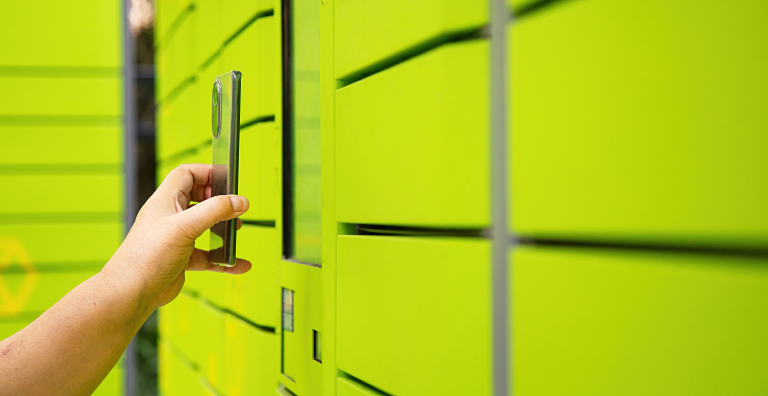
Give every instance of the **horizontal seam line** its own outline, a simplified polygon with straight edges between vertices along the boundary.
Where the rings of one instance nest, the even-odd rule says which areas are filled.
[[[517,8],[513,8],[512,12],[509,16],[513,19],[521,19],[529,16],[541,11],[552,8],[559,3],[563,3],[571,0],[539,0],[541,1],[532,2]]]
[[[340,377],[349,380],[359,386],[369,391],[375,392],[383,396],[392,396],[392,394],[387,392],[364,381],[355,376],[352,375],[347,372],[342,370],[337,370],[343,375]]]
[[[490,228],[455,228],[396,226],[368,224],[355,224],[356,235],[404,236],[423,237],[430,237],[481,238],[485,239],[490,238]],[[345,225],[350,223],[341,223]]]
[[[520,238],[512,238],[510,245],[518,247],[562,247],[603,249],[607,250],[658,253],[681,253],[705,255],[731,256],[764,258],[768,258],[768,249],[754,249],[719,247],[668,245],[649,243],[641,243],[623,242],[619,243],[611,242],[600,242],[580,241],[538,238],[518,237]]]
[[[375,62],[371,65],[367,66],[336,79],[342,84],[336,90],[343,88],[401,64],[407,61],[449,44],[475,40],[487,37],[487,27],[476,27],[443,33],[423,41],[397,53]]]

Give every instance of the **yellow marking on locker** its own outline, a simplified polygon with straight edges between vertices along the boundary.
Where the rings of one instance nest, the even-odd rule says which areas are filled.
[[[39,281],[40,276],[37,270],[33,266],[28,254],[22,243],[17,238],[0,238],[0,317],[6,317],[18,315],[23,309],[33,292]],[[23,268],[25,273],[21,285],[17,291],[13,293],[5,282],[2,275],[6,269],[13,264],[17,264]]]

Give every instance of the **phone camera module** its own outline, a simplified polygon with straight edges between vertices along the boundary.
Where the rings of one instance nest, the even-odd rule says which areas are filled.
[[[218,138],[221,130],[221,92],[222,88],[219,80],[216,80],[214,83],[212,95],[212,133],[214,138]]]

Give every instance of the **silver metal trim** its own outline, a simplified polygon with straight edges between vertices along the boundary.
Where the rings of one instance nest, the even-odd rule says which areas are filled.
[[[510,292],[511,286],[508,282],[512,263],[509,262],[509,247],[508,211],[511,206],[511,197],[509,193],[509,143],[508,84],[509,68],[507,64],[507,29],[509,11],[506,0],[490,0],[489,8],[490,16],[490,83],[491,167],[492,262],[492,323],[493,395],[498,396],[512,396],[512,390],[510,374],[512,366],[510,351],[511,341]]]
[[[138,135],[136,115],[134,40],[130,29],[129,16],[131,0],[122,0],[123,12],[121,16],[122,26],[123,61],[123,93],[124,157],[123,163],[124,169],[124,197],[125,207],[124,218],[126,235],[131,228],[138,212],[137,197],[138,182],[137,151],[137,143]],[[125,350],[124,375],[124,391],[126,396],[135,396],[137,391],[138,365],[136,353],[136,340],[135,336]]]

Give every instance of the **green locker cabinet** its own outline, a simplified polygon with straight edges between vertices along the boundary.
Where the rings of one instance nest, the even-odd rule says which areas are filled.
[[[278,0],[251,0],[247,1],[239,0],[220,0],[220,15],[225,16],[227,23],[223,28],[224,36],[227,38],[233,37],[242,28],[258,16],[269,14],[270,12],[274,13],[275,8],[279,2]]]
[[[174,30],[165,36],[160,36],[163,40],[156,49],[158,79],[156,85],[156,97],[158,102],[162,103],[171,100],[171,95],[176,95],[184,82],[195,74],[200,63],[197,63],[196,53],[201,50],[195,43],[195,33],[205,17],[199,10],[196,6],[189,10],[185,9],[177,18]]]
[[[339,236],[337,243],[336,356],[339,369],[388,393],[401,395],[436,394],[486,395],[491,393],[491,342],[490,242],[483,239],[387,237],[377,236]]]
[[[514,21],[510,32],[512,189],[515,197],[510,219],[517,234],[545,238],[675,244],[725,245],[747,247],[766,246],[768,238],[768,185],[764,181],[768,168],[768,140],[764,134],[768,124],[768,80],[764,71],[768,68],[767,24],[768,3],[757,0],[730,2],[679,0],[625,1],[593,0],[560,3]]]
[[[24,262],[37,269],[54,266],[71,268],[76,267],[91,266],[99,270],[109,260],[122,240],[124,231],[122,223],[115,223],[67,224],[0,224],[0,258],[0,266],[7,260],[11,265]]]
[[[338,90],[336,96],[336,220],[350,223],[389,224],[480,228],[489,225],[489,188],[488,128],[488,42],[479,40],[447,45]]]
[[[24,200],[17,195],[4,194],[0,196],[0,217],[9,216],[19,216],[23,214],[40,214],[51,215],[59,213],[64,214],[90,214],[95,213],[108,215],[110,221],[120,221],[123,208],[123,178],[119,173],[105,174],[35,175],[22,175],[10,173],[0,174],[0,185],[13,186],[14,190],[24,192]]]
[[[766,258],[610,249],[551,247],[519,248],[513,255],[512,312],[514,327],[512,347],[514,393],[527,396],[565,394],[613,395],[722,395],[726,394],[761,395],[767,391],[768,341],[765,336],[768,331],[768,270]]]
[[[4,146],[14,148],[10,150],[4,150],[0,160],[0,167],[21,166],[28,166],[28,172],[34,170],[43,170],[60,173],[70,169],[77,171],[100,171],[118,173],[120,165],[123,161],[122,130],[117,124],[108,126],[0,126],[0,134],[3,138]],[[76,137],[78,144],[71,144]],[[30,144],[30,139],[34,139],[34,144]]]
[[[249,211],[241,218],[245,220],[262,221],[276,221],[279,215],[281,193],[279,184],[281,164],[280,163],[282,146],[281,135],[281,128],[274,122],[266,122],[243,128],[240,135],[239,176],[238,194],[248,198],[250,206]]]
[[[362,76],[367,69],[379,67],[410,53],[447,41],[453,36],[481,28],[488,19],[488,1],[442,0],[425,0],[419,1],[399,0],[388,2],[382,2],[370,0],[340,0],[334,5],[335,77],[341,80]]]
[[[198,351],[200,360],[196,361],[200,370],[201,375],[209,383],[212,388],[221,393],[226,390],[226,384],[227,370],[230,368],[225,359],[225,316],[223,312],[216,307],[211,305],[204,301],[200,301],[200,305],[195,311],[197,325],[200,326],[196,333],[200,336],[195,341],[195,347]],[[198,341],[206,338],[208,341],[202,344]]]
[[[306,396],[322,395],[322,390],[319,385],[322,381],[322,363],[314,359],[314,341],[313,332],[317,331],[322,334],[324,329],[323,312],[324,306],[320,297],[322,292],[322,269],[315,267],[282,260],[280,264],[280,276],[282,315],[281,325],[278,329],[281,340],[281,364],[280,371],[276,374],[278,382],[297,395]],[[290,292],[290,298],[286,297],[286,292]]]
[[[274,379],[274,375],[279,372],[280,345],[279,338],[274,332],[258,328],[231,315],[227,315],[225,319],[226,323],[226,344],[227,386],[225,394],[229,396],[259,396],[274,395],[276,387]]]
[[[112,126],[119,125],[122,108],[122,89],[118,71],[114,71],[110,76],[56,78],[31,75],[24,78],[0,74],[0,85],[7,87],[20,87],[13,90],[13,95],[3,95],[0,99],[1,110],[0,115],[0,122],[7,125],[31,125],[36,126],[42,124],[64,125],[71,124],[77,125]],[[35,120],[30,117],[40,117]]]
[[[204,393],[199,381],[198,376],[193,367],[190,367],[189,363],[178,357],[166,343],[158,343],[159,355],[159,388],[161,396],[203,396]]]
[[[219,63],[220,74],[232,70],[238,70],[242,72],[241,111],[240,115],[241,125],[275,116],[280,107],[279,94],[281,80],[280,59],[280,32],[278,28],[279,17],[271,16],[264,16],[258,18],[236,37],[223,49]]]
[[[372,391],[361,385],[357,383],[352,380],[344,378],[338,378],[337,383],[337,396],[376,396],[380,395],[378,392]]]
[[[122,16],[121,3],[117,1],[77,1],[37,0],[32,6],[29,2],[15,1],[4,2],[0,16],[0,37],[4,37],[0,54],[0,72],[22,73],[31,75],[42,74],[92,73],[113,72],[117,74],[122,62],[121,45],[121,30]]]
[[[244,225],[237,233],[237,257],[249,260],[253,266],[250,272],[239,276],[231,276],[227,278],[226,291],[228,306],[232,311],[260,326],[275,328],[280,325],[280,294],[278,270],[281,257],[279,247],[279,233],[274,227],[267,227]]]

